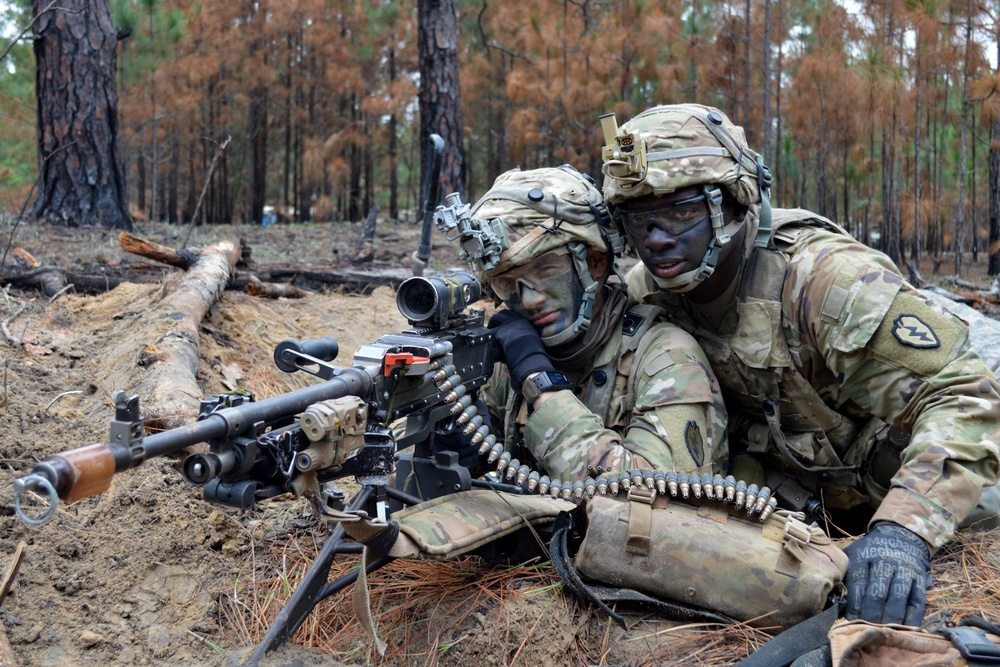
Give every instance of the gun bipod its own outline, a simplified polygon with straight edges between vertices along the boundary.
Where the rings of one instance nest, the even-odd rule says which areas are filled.
[[[347,553],[358,553],[358,544],[343,541],[346,534],[343,524],[338,524],[319,552],[316,559],[305,574],[291,597],[282,609],[244,667],[256,667],[263,656],[270,650],[279,646],[292,637],[319,602],[353,584],[359,575],[359,568],[331,582],[327,581],[331,567],[337,555]],[[368,485],[363,487],[348,505],[347,511],[368,510],[372,504],[385,501],[385,495],[399,495],[389,487]],[[393,557],[383,556],[372,561],[366,569],[367,574],[373,572],[393,561]]]

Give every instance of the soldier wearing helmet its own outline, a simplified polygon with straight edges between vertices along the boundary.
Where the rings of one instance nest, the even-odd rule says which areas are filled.
[[[659,321],[660,309],[650,306],[629,307],[625,286],[618,280],[609,283],[621,242],[609,222],[601,193],[589,178],[567,165],[557,168],[506,171],[473,207],[460,241],[477,276],[507,308],[493,315],[488,326],[496,335],[498,356],[503,362],[481,394],[494,418],[493,425],[513,457],[536,466],[553,479],[574,483],[605,472],[638,469],[721,472],[712,466],[727,459],[725,414],[717,383],[700,348],[689,335],[674,326]]]
[[[704,349],[723,388],[730,415],[730,433],[746,437],[731,442],[733,473],[776,490],[782,506],[832,516],[839,526],[853,519],[868,533],[849,547],[847,616],[871,621],[919,624],[923,614],[930,555],[948,541],[959,526],[984,518],[995,526],[996,514],[982,489],[997,482],[1000,454],[1000,390],[996,378],[970,346],[966,323],[930,302],[904,280],[888,257],[859,243],[833,222],[805,210],[771,209],[768,199],[770,173],[759,156],[747,146],[743,131],[715,108],[689,104],[654,107],[617,128],[613,117],[604,117],[604,193],[615,221],[642,260],[626,277],[630,292],[638,301],[663,307],[668,319],[692,334]]]

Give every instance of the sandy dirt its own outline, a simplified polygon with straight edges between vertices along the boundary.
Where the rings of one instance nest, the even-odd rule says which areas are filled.
[[[180,278],[178,270],[165,269],[163,280],[149,284],[126,284],[102,296],[84,297],[66,294],[53,301],[34,293],[12,293],[0,299],[0,317],[8,334],[0,342],[0,573],[4,572],[19,543],[27,543],[26,555],[0,613],[0,617],[18,666],[237,665],[244,661],[329,531],[316,521],[306,503],[286,496],[244,512],[207,503],[179,474],[183,457],[160,457],[116,477],[108,492],[61,507],[55,520],[39,528],[27,528],[14,518],[12,481],[53,453],[107,439],[116,391],[134,392],[144,384],[143,349],[158,329],[156,305]],[[470,558],[451,562],[396,562],[371,578],[373,607],[391,650],[380,660],[352,615],[349,596],[337,595],[322,604],[296,639],[318,648],[288,645],[266,657],[264,667],[324,664],[500,665],[551,664],[732,664],[765,635],[746,628],[684,628],[651,614],[629,613],[629,631],[621,631],[598,612],[560,589],[550,568],[493,568]],[[283,374],[273,368],[272,349],[282,339],[333,336],[341,344],[338,364],[348,365],[357,346],[406,327],[388,287],[367,294],[319,293],[304,299],[266,300],[227,290],[200,327],[198,381],[205,396],[241,387],[263,398],[311,382],[310,378]],[[216,227],[196,230],[191,246],[203,246],[219,238],[248,239],[258,262],[330,263],[351,254],[358,226]],[[114,234],[104,230],[19,229],[14,245],[23,246],[45,265],[77,268],[131,260],[118,251]],[[970,576],[962,549],[941,555],[950,567],[938,580],[940,606],[970,614],[994,608],[1000,549],[989,535],[975,541],[980,567]],[[386,225],[379,233],[375,261],[407,263],[420,229],[412,225]],[[165,245],[176,245],[184,230],[149,225],[137,233]],[[346,557],[334,567],[336,574],[356,565],[357,557]],[[438,249],[432,266],[447,267],[453,260]]]

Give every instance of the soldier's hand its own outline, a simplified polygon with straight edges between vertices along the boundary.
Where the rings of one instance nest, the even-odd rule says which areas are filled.
[[[488,328],[494,333],[496,341],[496,352],[499,360],[507,366],[511,376],[513,389],[520,394],[522,385],[527,376],[534,372],[555,370],[547,354],[539,332],[527,319],[510,310],[503,310],[493,315],[488,324]]]
[[[930,567],[929,549],[923,539],[911,531],[895,523],[885,522],[876,525],[870,532],[847,547],[845,552],[850,558],[845,581],[848,590],[846,615],[848,619],[861,619],[876,623],[900,623],[918,627],[923,619]]]

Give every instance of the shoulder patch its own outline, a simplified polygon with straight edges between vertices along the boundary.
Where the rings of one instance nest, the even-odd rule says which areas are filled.
[[[701,467],[704,463],[704,444],[699,425],[693,420],[689,420],[686,426],[684,437],[686,447],[691,458],[697,467]]]
[[[623,318],[622,323],[622,331],[625,336],[632,336],[641,327],[645,320],[645,317],[628,311]]]
[[[904,313],[897,316],[893,323],[892,335],[902,344],[922,349],[936,348],[940,346],[940,340],[931,326],[915,314]]]

